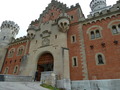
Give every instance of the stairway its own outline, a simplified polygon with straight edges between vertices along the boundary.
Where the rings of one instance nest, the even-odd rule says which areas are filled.
[[[40,82],[0,82],[0,90],[49,90],[40,86]]]

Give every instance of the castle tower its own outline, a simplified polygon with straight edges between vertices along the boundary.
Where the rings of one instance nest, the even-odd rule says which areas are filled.
[[[98,10],[102,8],[105,8],[106,6],[106,0],[92,0],[90,4],[90,7],[92,11],[94,11]]]
[[[18,33],[19,29],[19,26],[12,21],[3,21],[3,22],[0,28],[1,28],[0,35],[0,71],[1,71],[5,56],[7,52],[7,48],[6,48],[8,44],[12,41],[13,37],[14,39],[15,37]]]
[[[9,44],[7,43],[10,43],[13,37],[14,39],[18,33],[19,29],[19,27],[16,23],[15,25],[15,22],[11,21],[3,21],[2,25],[1,26],[0,39],[0,47],[4,47],[5,46]]]
[[[107,0],[92,0],[90,4],[90,7],[92,11],[91,13],[92,15],[97,12],[101,12],[103,10],[108,9],[112,6],[107,6],[106,1]]]

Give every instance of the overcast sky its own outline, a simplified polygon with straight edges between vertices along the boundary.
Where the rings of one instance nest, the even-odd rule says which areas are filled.
[[[28,27],[32,20],[38,19],[40,14],[41,14],[44,9],[45,11],[45,9],[51,1],[52,0],[1,0],[0,5],[0,27],[2,23],[2,22],[6,20],[10,20],[15,22],[16,23],[20,26],[20,30],[18,35],[16,36],[19,37],[26,35],[27,33],[26,31]],[[87,17],[87,16],[91,10],[89,6],[89,5],[92,0],[57,0],[66,4],[67,4],[68,8],[69,7],[72,5],[76,5],[74,4],[79,3],[85,16]],[[107,1],[107,5],[111,5],[115,4],[117,0],[105,0]]]

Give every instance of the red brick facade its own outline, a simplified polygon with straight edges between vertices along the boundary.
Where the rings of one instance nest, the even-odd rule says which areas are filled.
[[[113,16],[110,18],[108,18],[97,21],[96,22],[85,25],[83,25],[83,29],[84,35],[85,46],[87,65],[88,69],[89,79],[94,79],[94,77],[97,79],[116,79],[120,78],[120,69],[119,67],[120,63],[119,58],[120,60],[120,49],[119,44],[120,38],[119,40],[120,35],[119,34],[115,35],[112,34],[112,31],[109,26],[110,23],[110,27],[111,26],[115,24],[119,24],[118,23],[120,24],[120,21],[117,20],[120,20],[120,15],[115,15],[117,16]],[[87,33],[88,28],[89,28],[93,26],[95,26],[96,25],[102,27],[101,34],[101,38],[93,40],[90,40],[89,35],[89,33]],[[96,65],[96,61],[95,56],[97,53],[102,53],[105,57],[105,64],[101,65]],[[115,40],[118,41],[118,45],[117,43],[115,44],[114,42]],[[100,45],[103,43],[105,43],[105,46]],[[96,30],[94,27],[92,30]],[[92,44],[93,48],[90,47]],[[113,22],[114,21],[116,22]],[[114,23],[111,23],[112,22]]]
[[[20,42],[19,42],[9,45],[7,54],[6,55],[5,59],[1,73],[4,74],[5,72],[5,69],[8,68],[8,72],[6,72],[6,74],[11,74],[18,75],[19,74],[20,66],[20,65],[22,61],[22,57],[27,54],[28,54],[29,45],[29,41],[22,41]],[[23,50],[21,54],[20,55],[18,54],[19,50],[19,49],[22,45],[23,49]],[[10,53],[9,53],[11,49],[14,49],[13,55],[10,57],[9,56]],[[16,66],[17,66],[17,70],[16,73],[14,73],[15,67]]]

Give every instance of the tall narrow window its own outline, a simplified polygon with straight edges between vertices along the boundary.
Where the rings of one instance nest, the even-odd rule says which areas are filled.
[[[55,35],[55,39],[57,39],[57,35]]]
[[[5,40],[6,36],[5,37],[4,35],[3,40]]]
[[[12,73],[16,74],[18,71],[18,66],[15,66],[14,68],[14,72]]]
[[[71,40],[72,44],[74,42],[76,42],[76,36],[74,35],[75,36],[71,36]]]
[[[91,39],[95,39],[95,36],[94,31],[91,31],[90,35],[91,33]]]
[[[98,64],[104,64],[102,55],[99,54],[98,57]]]
[[[71,16],[71,20],[75,19],[73,18],[75,17]]]
[[[77,66],[77,57],[73,57],[72,60],[72,64],[73,66]]]
[[[101,36],[99,30],[96,30],[96,38],[102,37]]]
[[[116,26],[113,26],[112,29],[113,34],[117,34],[118,32]]]
[[[6,67],[4,73],[5,74],[7,74],[9,69],[10,68]]]

